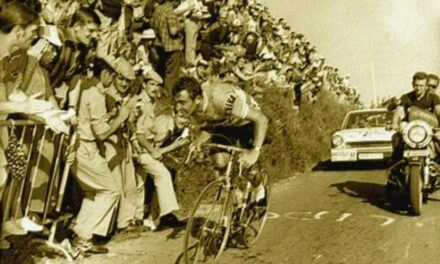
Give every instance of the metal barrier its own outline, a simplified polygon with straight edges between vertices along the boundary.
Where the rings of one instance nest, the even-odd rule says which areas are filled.
[[[24,210],[24,218],[29,216],[31,204],[34,194],[36,188],[35,184],[38,174],[41,173],[40,167],[43,159],[44,149],[49,137],[54,146],[53,160],[49,160],[50,168],[48,171],[48,181],[46,194],[44,198],[41,224],[44,225],[50,225],[50,232],[47,240],[41,239],[33,239],[30,243],[36,243],[43,244],[58,251],[64,255],[68,261],[73,261],[74,257],[70,251],[60,244],[56,243],[55,238],[58,223],[66,221],[73,216],[70,214],[60,214],[70,169],[69,165],[66,161],[67,146],[74,140],[74,136],[67,136],[63,134],[56,134],[49,130],[49,128],[40,122],[28,120],[7,120],[5,121],[0,121],[0,127],[5,126],[9,128],[8,134],[11,139],[13,144],[19,144],[15,149],[23,149],[26,162],[20,166],[25,166],[24,170],[19,170],[22,174],[22,179],[13,173],[8,182],[8,189],[5,198],[6,205],[4,210],[5,220],[13,218],[18,218]],[[10,169],[17,170],[17,165],[13,164]],[[50,215],[56,215],[53,219],[49,218]],[[59,168],[64,164],[63,168]]]

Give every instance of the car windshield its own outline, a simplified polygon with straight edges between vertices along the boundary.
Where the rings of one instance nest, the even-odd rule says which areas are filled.
[[[345,123],[342,129],[362,128],[385,127],[391,123],[392,119],[393,112],[383,111],[385,112],[366,112],[350,113],[347,118]]]

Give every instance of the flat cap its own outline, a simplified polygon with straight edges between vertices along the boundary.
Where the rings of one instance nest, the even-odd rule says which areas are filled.
[[[157,72],[152,69],[148,71],[144,74],[144,79],[145,81],[152,80],[159,84],[161,84],[163,83],[163,79],[162,78]]]

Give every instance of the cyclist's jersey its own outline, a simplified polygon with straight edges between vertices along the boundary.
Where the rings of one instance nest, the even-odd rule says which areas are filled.
[[[197,115],[205,121],[209,122],[209,126],[242,126],[247,124],[251,121],[245,119],[250,109],[257,111],[261,111],[261,110],[257,102],[249,95],[239,88],[231,84],[225,83],[210,83],[202,86],[203,94],[203,103],[202,112]]]

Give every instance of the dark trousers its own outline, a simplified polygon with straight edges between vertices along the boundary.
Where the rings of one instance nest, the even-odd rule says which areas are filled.
[[[295,96],[294,103],[295,106],[300,106],[301,102],[302,93],[301,90],[301,86],[304,84],[302,83],[299,83],[295,84],[294,88],[294,92]]]
[[[171,95],[172,90],[179,77],[180,71],[184,61],[182,51],[173,51],[171,52],[165,52],[165,69],[164,88],[167,95]]]

